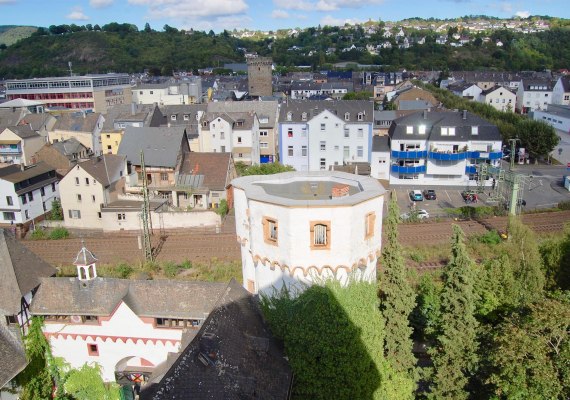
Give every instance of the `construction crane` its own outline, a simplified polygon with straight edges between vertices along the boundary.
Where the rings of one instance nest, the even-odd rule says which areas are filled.
[[[141,150],[140,156],[143,188],[143,201],[141,215],[143,235],[143,248],[144,256],[146,261],[153,261],[153,256],[151,239],[150,235],[151,231],[150,224],[150,206],[148,188],[148,184],[147,180],[145,163],[144,158],[144,152]]]

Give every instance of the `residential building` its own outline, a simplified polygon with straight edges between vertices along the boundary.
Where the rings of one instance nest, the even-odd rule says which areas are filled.
[[[133,102],[137,104],[145,104],[172,105],[180,105],[201,103],[203,95],[202,88],[202,78],[199,76],[188,76],[181,80],[176,80],[172,79],[161,83],[142,83],[133,88]]]
[[[504,87],[500,86],[495,86],[481,92],[479,101],[483,103],[491,106],[499,111],[514,111],[515,106],[516,102],[516,94],[510,90]]]
[[[273,92],[272,83],[272,69],[273,63],[271,58],[265,57],[247,57],[248,81],[248,89],[249,95],[254,97],[265,96],[271,96]]]
[[[258,165],[260,159],[259,120],[258,116],[252,112],[226,112],[208,112],[204,114],[200,120],[200,127],[199,140],[201,152],[231,152],[235,162],[242,162],[248,165]]]
[[[547,110],[547,105],[552,102],[553,88],[552,81],[549,79],[522,79],[517,91],[516,98],[517,98],[515,111],[522,114],[527,114],[532,111],[543,110]]]
[[[54,143],[72,138],[76,139],[87,148],[96,156],[103,154],[101,134],[105,118],[99,113],[74,112],[73,113],[64,113],[59,116],[57,121],[52,130],[48,134],[49,142]]]
[[[409,114],[416,112],[416,110],[385,110],[381,111],[375,110],[374,113],[374,117],[373,134],[381,136],[387,135],[392,122],[396,119]]]
[[[549,104],[546,110],[538,111],[533,112],[533,119],[538,120],[544,122],[558,130],[568,133],[570,133],[570,106],[566,105],[561,105]]]
[[[570,105],[570,75],[564,75],[559,77],[555,84],[553,88],[552,100],[552,104],[563,105]]]
[[[190,105],[171,105],[161,106],[160,110],[162,115],[162,119],[159,126],[166,127],[184,127],[186,130],[191,151],[201,151],[200,146],[199,133],[200,135],[200,119],[206,112],[207,108],[207,104],[192,104]],[[208,103],[211,104],[218,104],[216,103]]]
[[[118,154],[126,156],[127,162],[127,179],[125,189],[127,193],[136,193],[140,194],[143,186],[143,178],[145,179],[148,187],[155,197],[166,199],[171,204],[178,208],[177,201],[178,197],[176,183],[178,174],[191,174],[187,160],[190,151],[186,134],[184,127],[158,128],[141,128],[127,127],[119,148]],[[146,177],[141,176],[143,172],[141,157],[144,153],[144,160]]]
[[[59,197],[58,180],[55,169],[46,163],[41,162],[27,167],[16,165],[0,168],[0,210],[2,210],[2,219],[0,219],[0,225],[27,224],[34,220],[41,219],[45,213],[51,210],[53,200]]]
[[[376,179],[389,181],[390,177],[390,149],[389,136],[386,135],[382,136],[373,136],[372,151],[370,165],[370,176]]]
[[[18,125],[30,125],[31,129],[39,133],[43,137],[47,138],[48,132],[52,130],[57,120],[54,116],[48,113],[28,113],[19,121]]]
[[[138,105],[134,103],[128,105],[117,105],[109,108],[105,118],[101,132],[101,145],[102,149],[105,154],[117,154],[118,148],[124,132],[124,130],[127,126],[138,127],[159,127],[162,121],[163,116],[156,104],[148,105]]]
[[[32,157],[45,143],[47,140],[29,126],[31,125],[20,125],[8,127],[0,132],[0,162],[10,164],[22,164],[27,166],[32,164]]]
[[[292,166],[298,171],[309,171],[328,170],[331,166],[340,165],[356,162],[369,162],[372,142],[373,110],[373,103],[369,101],[290,101],[281,106],[279,122],[279,146],[281,163]]]
[[[392,98],[389,98],[389,100],[393,101],[396,106],[398,110],[402,109],[400,105],[401,102],[410,101],[418,101],[423,100],[423,104],[429,103],[431,109],[435,107],[440,103],[429,91],[416,87],[409,87],[397,92]],[[421,109],[425,109],[426,105],[422,105]],[[408,106],[407,109],[411,109]]]
[[[55,168],[58,175],[62,177],[66,175],[69,170],[78,162],[88,159],[90,153],[88,149],[84,146],[75,138],[72,138],[51,144],[47,143],[32,157],[33,163],[44,162]]]
[[[290,172],[273,175],[240,177],[232,182],[237,238],[241,245],[243,272],[243,285],[251,293],[272,295],[286,288],[294,294],[315,282],[328,278],[336,279],[345,284],[351,279],[360,279],[375,282],[377,258],[380,254],[382,215],[385,190],[376,179],[341,172],[318,171],[314,172]]]
[[[290,91],[292,100],[305,100],[315,98],[321,99],[323,98],[327,98],[339,100],[348,93],[354,91],[354,87],[352,82],[334,81],[328,81],[323,83],[309,82],[293,82]]]
[[[198,331],[226,288],[227,284],[186,281],[160,280],[136,280],[101,278],[97,276],[96,257],[83,246],[74,262],[79,276],[75,278],[43,278],[31,308],[32,314],[44,317],[44,333],[50,344],[53,356],[62,358],[74,368],[79,368],[88,362],[100,364],[103,381],[116,382],[120,385],[138,383],[143,384],[156,366],[166,361],[169,354],[180,351],[183,337]]]
[[[267,163],[276,162],[278,158],[278,151],[277,147],[278,141],[278,124],[279,106],[277,101],[241,101],[239,102],[212,102],[208,104],[207,111],[211,113],[214,112],[220,113],[225,112],[229,113],[236,112],[246,112],[255,114],[259,122],[259,155],[260,153],[259,163]]]
[[[502,138],[497,126],[467,111],[457,112],[453,111],[437,112],[424,111],[409,115],[395,120],[389,130],[390,142],[390,184],[428,185],[428,184],[464,186],[477,184],[477,166],[482,163],[498,166],[502,157]],[[490,185],[491,181],[484,184]]]
[[[477,85],[473,83],[459,82],[451,84],[446,88],[456,95],[463,98],[467,98],[475,101],[479,101],[479,98],[483,90]]]
[[[112,202],[118,200],[118,196],[125,193],[125,178],[126,156],[105,154],[79,163],[70,170],[59,183],[61,198],[61,204],[64,214],[65,226],[71,228],[96,229],[103,229],[102,208]]]
[[[88,109],[105,114],[108,108],[117,104],[128,104],[132,102],[131,84],[129,74],[101,74],[93,75],[62,77],[37,78],[6,81],[6,92],[8,100],[23,99],[41,101],[49,108]]]
[[[177,398],[213,399],[220,400],[238,398],[249,399],[261,396],[267,399],[278,400],[286,400],[290,399],[293,374],[285,356],[281,345],[273,338],[270,330],[261,314],[258,300],[232,279],[214,308],[186,348],[155,372],[142,390],[141,400],[157,400]]]

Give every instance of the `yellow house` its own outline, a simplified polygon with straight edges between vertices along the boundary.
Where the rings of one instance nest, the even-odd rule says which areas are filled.
[[[122,139],[124,131],[122,130],[115,130],[113,131],[101,132],[101,138],[103,153],[106,154],[118,154],[118,149]]]

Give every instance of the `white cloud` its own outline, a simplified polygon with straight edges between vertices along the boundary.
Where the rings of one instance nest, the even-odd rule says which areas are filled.
[[[271,15],[271,17],[274,19],[285,19],[290,18],[290,14],[287,12],[283,10],[279,9],[274,9]]]
[[[91,7],[96,8],[102,8],[107,7],[113,4],[114,2],[114,0],[89,0],[89,3]]]
[[[235,29],[239,30],[250,27],[253,21],[250,17],[241,15],[239,16],[234,16],[216,17],[209,19],[202,18],[190,21],[186,19],[180,29],[188,30],[192,29],[196,30],[209,31],[209,30],[222,31],[225,29],[229,31]]]
[[[83,13],[83,11],[81,7],[74,7],[73,10],[65,17],[68,19],[76,21],[82,21],[89,20],[89,17]]]
[[[308,11],[332,11],[344,8],[359,8],[367,6],[382,4],[385,0],[273,0],[273,4],[280,8],[285,9]]]
[[[517,16],[521,18],[528,18],[530,16],[530,12],[528,11],[517,11],[515,14],[515,16]]]
[[[155,18],[192,19],[196,17],[223,16],[229,16],[244,13],[248,7],[244,0],[128,0],[129,4],[145,6],[148,6],[148,14],[150,18]]]
[[[321,19],[320,24],[323,26],[327,25],[330,26],[344,26],[346,23],[350,24],[354,24],[358,22],[357,20],[352,19],[348,19],[336,18],[330,15],[327,15]]]

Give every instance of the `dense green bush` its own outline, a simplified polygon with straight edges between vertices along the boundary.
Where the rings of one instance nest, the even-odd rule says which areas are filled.
[[[163,266],[163,271],[166,277],[170,278],[174,278],[178,273],[179,269],[179,266],[173,262],[166,262]]]
[[[66,228],[62,227],[57,227],[50,232],[49,237],[52,240],[56,240],[68,238],[70,235],[69,231]]]
[[[33,240],[43,240],[48,239],[48,235],[45,230],[41,229],[36,229],[30,234],[30,238]]]

